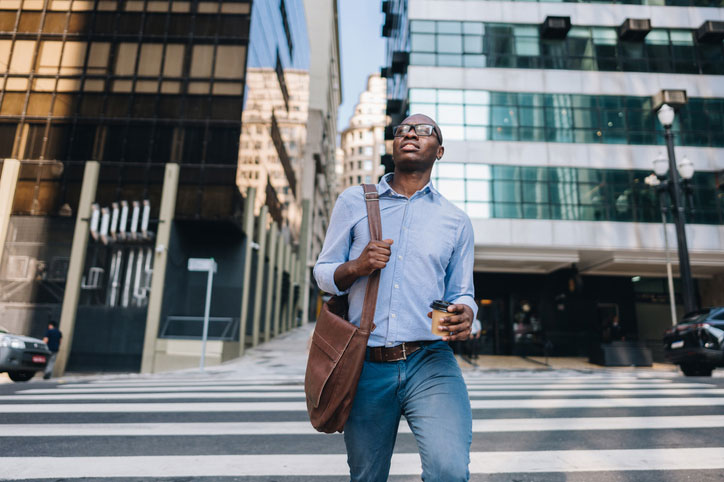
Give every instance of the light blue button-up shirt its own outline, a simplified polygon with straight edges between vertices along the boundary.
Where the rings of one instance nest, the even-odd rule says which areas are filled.
[[[387,174],[377,186],[381,213],[382,239],[393,239],[390,260],[381,272],[379,290],[374,320],[376,327],[369,339],[368,346],[394,346],[404,342],[441,339],[431,333],[431,320],[427,316],[432,301],[439,299],[468,305],[477,314],[473,281],[474,247],[473,231],[469,216],[446,199],[429,183],[409,199],[391,189],[388,182],[393,174]],[[322,250],[314,268],[315,279],[322,290],[339,295],[349,293],[349,321],[359,326],[367,278],[363,277],[355,281],[348,291],[340,291],[334,281],[334,273],[341,264],[359,257],[370,240],[369,228],[362,186],[353,186],[343,191],[335,204]]]

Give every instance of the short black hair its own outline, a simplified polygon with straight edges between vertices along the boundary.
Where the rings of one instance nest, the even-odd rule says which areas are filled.
[[[56,328],[58,325],[56,321],[54,320],[50,320],[48,324],[53,327]]]

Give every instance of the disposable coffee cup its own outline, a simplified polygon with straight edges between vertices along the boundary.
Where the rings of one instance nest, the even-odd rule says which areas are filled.
[[[452,303],[442,300],[435,300],[429,305],[432,310],[432,321],[431,330],[432,334],[440,336],[446,336],[450,333],[447,331],[442,331],[437,328],[440,324],[440,320],[445,316],[450,314],[447,310]]]

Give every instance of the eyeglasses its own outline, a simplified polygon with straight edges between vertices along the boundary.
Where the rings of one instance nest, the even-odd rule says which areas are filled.
[[[393,133],[394,137],[404,137],[409,133],[411,129],[414,130],[417,136],[429,136],[434,133],[437,138],[439,143],[441,143],[439,135],[432,124],[401,124],[393,127]]]

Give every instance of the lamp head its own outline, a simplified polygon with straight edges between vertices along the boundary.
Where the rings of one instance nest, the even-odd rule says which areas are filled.
[[[681,178],[685,180],[689,180],[693,177],[695,170],[693,162],[686,157],[685,157],[678,162],[677,170]]]
[[[669,161],[667,157],[663,153],[659,153],[657,157],[653,162],[653,170],[657,177],[661,178],[665,177],[668,171],[669,167]]]
[[[668,127],[672,125],[674,121],[675,116],[675,112],[674,108],[667,104],[663,104],[657,112],[657,116],[659,120],[664,127]]]

